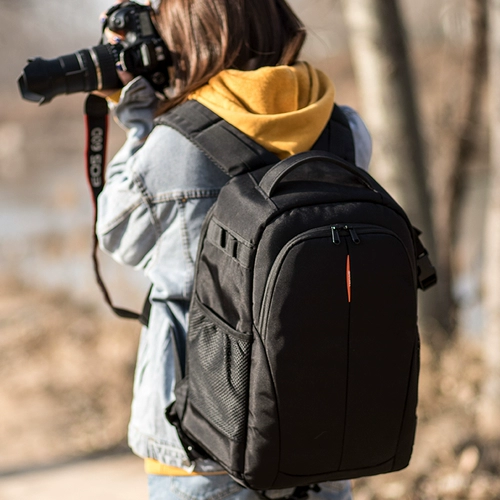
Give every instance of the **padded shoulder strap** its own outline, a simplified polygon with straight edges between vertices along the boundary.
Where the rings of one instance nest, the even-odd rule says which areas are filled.
[[[264,166],[278,163],[281,159],[258,144],[245,134],[231,125],[207,108],[195,100],[191,100],[173,109],[157,118],[156,123],[166,125],[176,130],[187,138],[203,151],[222,171],[232,177]],[[353,137],[348,120],[339,106],[335,105],[330,119],[325,129],[315,144],[311,149],[330,152],[350,163],[355,164],[355,150]]]
[[[339,106],[335,105],[330,119],[322,134],[312,148],[312,150],[327,151],[336,155],[348,162],[352,164],[356,164],[354,141],[351,129],[347,118],[342,110]]]
[[[232,177],[261,167],[279,162],[279,158],[261,146],[197,101],[191,100],[173,109],[156,119],[156,123],[169,126],[183,135],[197,146],[224,172]]]

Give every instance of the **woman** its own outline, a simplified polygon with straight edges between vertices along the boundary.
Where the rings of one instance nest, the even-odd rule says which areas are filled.
[[[172,331],[186,337],[189,304],[193,283],[194,264],[201,223],[228,177],[186,138],[164,124],[153,127],[154,116],[194,98],[281,158],[310,149],[328,122],[334,103],[334,87],[325,75],[297,59],[305,37],[304,27],[284,0],[161,0],[157,10],[157,20],[160,32],[173,55],[172,83],[167,101],[159,102],[149,83],[143,78],[120,73],[125,84],[114,110],[117,119],[127,132],[127,141],[108,167],[106,185],[99,199],[98,235],[101,247],[121,263],[142,269],[153,284],[150,296],[151,308],[149,326],[142,331],[137,363],[128,443],[136,454],[145,458],[145,467],[149,477],[150,499],[155,500],[184,498],[257,499],[258,495],[239,486],[211,460],[188,461],[174,428],[164,418],[165,408],[172,402],[175,377]],[[357,164],[367,169],[371,151],[371,141],[362,121],[352,109],[344,108],[354,134]],[[309,497],[336,500],[351,499],[349,481],[321,484],[322,492],[311,492]],[[267,493],[276,499],[291,492],[280,491]]]

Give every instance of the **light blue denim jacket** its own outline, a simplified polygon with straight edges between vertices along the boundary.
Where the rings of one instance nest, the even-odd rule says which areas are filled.
[[[165,408],[172,402],[175,377],[172,331],[175,327],[181,337],[186,335],[189,303],[193,285],[194,265],[200,231],[205,215],[228,178],[217,166],[186,138],[171,128],[153,123],[157,99],[146,79],[138,77],[123,89],[120,101],[114,109],[116,119],[127,132],[127,141],[107,167],[105,187],[98,200],[97,233],[101,248],[120,263],[142,269],[153,285],[150,297],[152,305],[149,326],[142,329],[134,383],[134,393],[129,431],[129,445],[138,456],[152,458],[169,465],[200,471],[219,470],[220,466],[208,460],[190,464],[174,429],[164,418]],[[365,126],[355,111],[347,107],[341,107],[347,116],[354,136],[356,160],[359,167],[367,169],[371,154],[371,139]]]

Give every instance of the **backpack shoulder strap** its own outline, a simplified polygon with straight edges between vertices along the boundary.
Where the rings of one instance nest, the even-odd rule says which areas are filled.
[[[174,108],[156,119],[155,123],[166,125],[174,129],[186,137],[206,154],[223,172],[232,177],[239,174],[252,171],[262,166],[274,164],[280,162],[279,158],[197,101],[192,100]],[[355,164],[355,152],[354,141],[350,126],[346,116],[339,106],[334,105],[330,120],[319,138],[311,149],[330,152],[351,163]]]
[[[342,110],[338,105],[334,105],[331,117],[324,130],[312,148],[312,150],[327,151],[336,155],[348,162],[352,164],[356,164],[354,140],[348,119]]]
[[[223,172],[232,177],[245,172],[249,172],[261,167],[279,162],[279,158],[258,144],[242,132],[231,125],[196,100],[191,100],[174,108],[156,119],[155,123],[166,125],[174,129],[186,137],[206,154]]]

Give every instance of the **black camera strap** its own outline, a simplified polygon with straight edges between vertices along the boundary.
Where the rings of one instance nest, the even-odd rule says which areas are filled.
[[[101,277],[97,255],[98,249],[98,241],[96,233],[97,215],[97,199],[103,188],[104,184],[104,177],[106,161],[106,150],[109,118],[108,115],[108,106],[106,100],[96,95],[90,94],[87,98],[85,105],[86,139],[86,156],[87,176],[91,192],[94,211],[93,240],[93,246],[92,257],[96,279],[107,303],[117,315],[123,318],[142,320],[142,316],[134,312],[124,309],[116,307],[112,304],[110,297]]]

